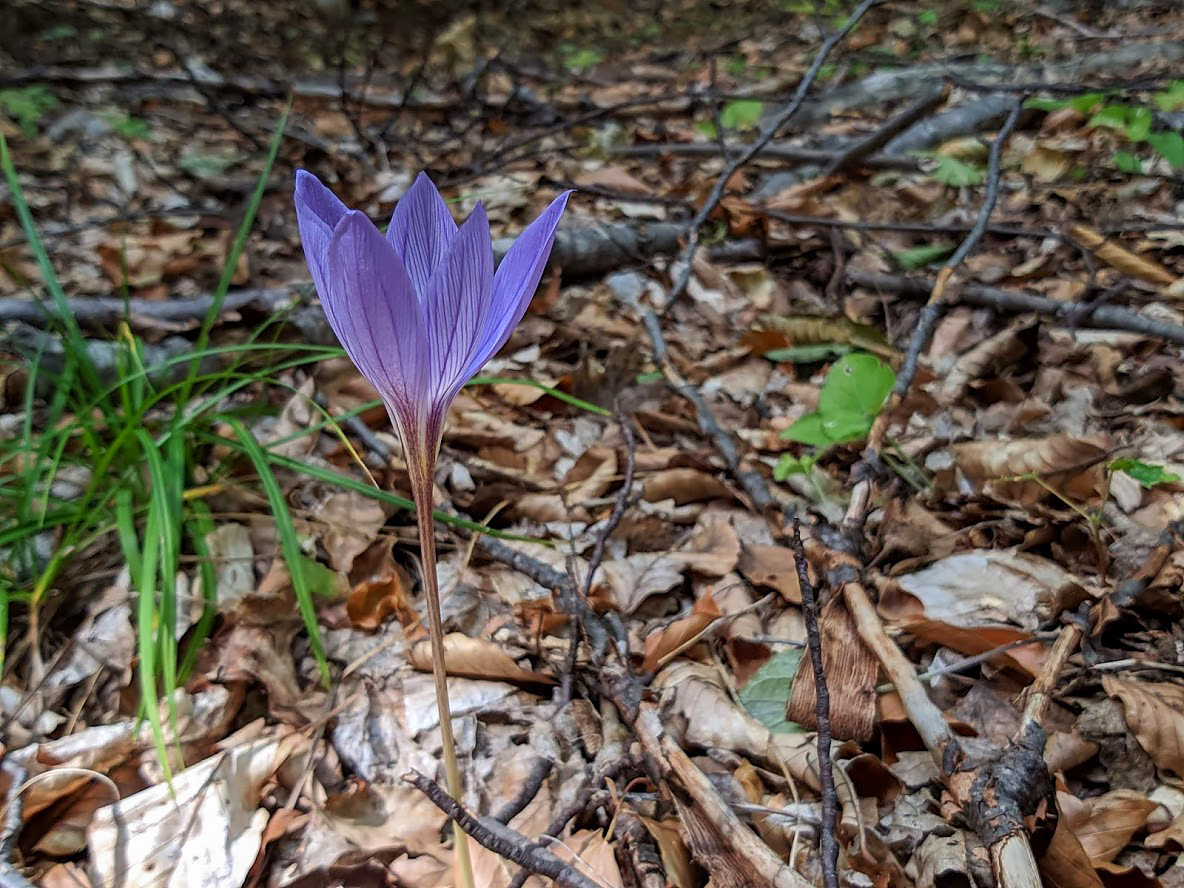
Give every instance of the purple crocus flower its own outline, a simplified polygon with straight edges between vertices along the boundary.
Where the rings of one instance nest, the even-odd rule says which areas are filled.
[[[422,172],[395,208],[385,238],[363,213],[349,209],[310,172],[297,172],[295,202],[306,259],[329,323],[351,360],[382,396],[402,442],[411,472],[431,467],[436,458],[448,408],[458,392],[503,345],[521,319],[539,283],[570,191],[562,194],[520,235],[495,271],[488,220],[481,203],[459,229],[437,189]]]
[[[450,794],[459,802],[464,791],[451,727],[432,514],[432,477],[447,412],[457,393],[505,343],[525,312],[539,282],[570,192],[562,193],[516,240],[495,272],[488,220],[480,203],[459,229],[440,195],[422,172],[396,207],[385,238],[363,213],[349,209],[310,172],[297,172],[295,203],[306,258],[329,323],[354,364],[379,392],[404,447],[419,530],[443,754]],[[475,882],[464,836],[457,825],[455,832],[461,886],[472,888]]]

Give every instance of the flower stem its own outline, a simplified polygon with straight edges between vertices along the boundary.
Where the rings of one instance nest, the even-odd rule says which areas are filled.
[[[413,471],[411,481],[417,516],[424,581],[427,597],[433,673],[445,768],[449,793],[458,805],[463,803],[463,784],[457,759],[447,687],[441,609],[437,570],[433,513],[433,494],[430,470],[425,479],[415,478]],[[456,856],[460,871],[461,888],[474,888],[475,884],[469,851],[467,837],[455,821],[453,827]]]

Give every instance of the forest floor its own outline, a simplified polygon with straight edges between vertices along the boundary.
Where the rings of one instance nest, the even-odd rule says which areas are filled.
[[[436,476],[447,666],[478,886],[666,886],[947,885],[1184,886],[1184,824],[1184,16],[1176,3],[1027,3],[999,0],[503,3],[9,0],[0,54],[0,631],[3,639],[0,885],[429,886],[457,884],[442,773],[415,527],[403,454],[375,392],[343,357],[309,282],[292,203],[294,170],[305,168],[380,224],[421,169],[464,218],[482,201],[497,239],[514,237],[562,189],[575,188],[544,281],[513,338],[452,406]]]

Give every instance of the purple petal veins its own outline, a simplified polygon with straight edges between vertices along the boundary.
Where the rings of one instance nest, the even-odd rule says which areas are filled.
[[[422,172],[396,208],[385,238],[363,213],[349,209],[311,173],[298,171],[294,200],[306,258],[330,325],[352,361],[382,396],[416,473],[430,476],[447,410],[460,388],[502,347],[525,312],[543,273],[570,191],[559,196],[517,239],[495,272],[488,221],[480,204],[459,229],[434,185]]]
[[[403,261],[419,296],[423,301],[433,274],[443,260],[457,234],[458,227],[441,196],[425,173],[421,172],[396,207],[387,230],[387,240]]]

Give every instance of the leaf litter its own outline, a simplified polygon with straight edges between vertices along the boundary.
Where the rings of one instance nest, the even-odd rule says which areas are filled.
[[[294,112],[212,338],[211,373],[265,370],[218,402],[268,450],[298,548],[284,552],[283,527],[227,423],[192,453],[184,494],[205,506],[212,524],[178,562],[174,641],[200,643],[175,692],[142,700],[135,583],[110,529],[69,553],[67,570],[41,591],[26,560],[3,568],[8,633],[1,703],[10,859],[39,885],[434,885],[454,882],[447,818],[404,774],[442,778],[407,464],[371,388],[334,352],[287,364],[299,346],[335,346],[303,272],[289,196],[292,169],[312,168],[350,204],[381,220],[424,167],[463,216],[482,199],[497,237],[512,238],[565,185],[579,188],[544,282],[511,341],[452,406],[434,484],[442,518],[486,524],[500,539],[441,522],[440,578],[456,742],[467,775],[464,807],[550,855],[571,885],[805,884],[824,880],[814,683],[798,568],[781,517],[801,515],[831,701],[841,878],[849,885],[994,884],[993,846],[959,780],[988,779],[1041,693],[1045,792],[1024,814],[1040,877],[1056,885],[1182,884],[1184,735],[1181,723],[1181,316],[1179,12],[1165,8],[1027,9],[1004,3],[874,5],[821,69],[797,116],[726,182],[688,259],[685,227],[726,165],[789,100],[834,22],[745,2],[727,17],[691,1],[664,10],[573,7],[530,16],[417,8],[398,29],[383,4],[228,5],[214,30],[197,4],[159,4],[136,20],[104,4],[64,17],[17,2],[23,44],[0,42],[0,128],[90,352],[116,355],[124,313],[149,365],[190,350],[211,298],[289,87]],[[55,414],[35,367],[53,367],[37,267],[6,191],[0,193],[0,304],[5,492],[38,457],[20,436]],[[998,200],[919,353],[908,353],[926,299],[972,226],[994,177]],[[967,758],[954,774],[932,756],[925,720],[876,639],[893,644]],[[71,442],[43,497],[67,503],[93,480]],[[503,847],[474,849],[478,885],[522,884]],[[929,78],[949,86],[919,125],[884,134]],[[323,685],[293,579],[310,589],[330,683]],[[56,555],[53,525],[26,538],[35,568]],[[853,583],[874,593],[876,633],[853,602]],[[167,770],[145,714],[158,710]],[[1016,89],[1027,107],[1003,139]],[[1073,631],[1081,641],[1062,659],[1056,643]]]

